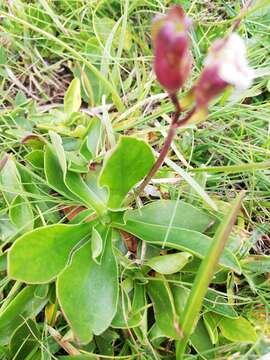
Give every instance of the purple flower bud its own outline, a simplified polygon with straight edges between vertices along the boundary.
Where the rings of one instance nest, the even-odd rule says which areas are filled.
[[[226,38],[215,41],[210,48],[205,61],[205,66],[197,83],[194,89],[194,93],[198,107],[207,107],[208,103],[215,97],[221,93],[230,85],[243,90],[247,88],[251,85],[253,74],[247,62],[245,45],[242,39],[237,34],[233,33]]]
[[[165,16],[159,16],[153,21],[152,33],[155,57],[154,62],[154,69],[158,80],[163,87],[170,93],[175,93],[182,87],[188,76],[191,69],[192,61],[191,55],[189,49],[189,43],[188,30],[190,26],[190,21],[186,16],[183,10],[179,5],[174,5]]]
[[[217,65],[212,67],[206,67],[203,71],[197,84],[195,88],[195,96],[198,107],[207,107],[208,103],[215,97],[222,93],[228,85],[228,83],[222,79],[219,75],[219,70]]]

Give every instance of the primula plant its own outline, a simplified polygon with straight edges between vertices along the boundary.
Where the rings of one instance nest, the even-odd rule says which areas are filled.
[[[210,103],[222,95],[228,97],[231,92],[248,89],[254,75],[248,64],[244,40],[236,33],[237,25],[222,38],[215,40],[208,51],[199,77],[192,83],[192,73],[195,63],[191,39],[192,22],[180,5],[175,5],[164,15],[158,15],[153,19],[152,36],[154,57],[153,68],[159,83],[166,93],[174,109],[163,146],[159,149],[152,147],[143,138],[116,133],[107,119],[91,116],[81,109],[81,80],[77,77],[72,80],[64,98],[64,109],[43,114],[42,120],[37,119],[30,132],[15,133],[23,149],[19,158],[12,152],[3,153],[0,164],[0,187],[5,211],[1,211],[1,271],[8,273],[0,285],[3,289],[12,285],[9,302],[0,310],[0,346],[6,359],[43,359],[40,322],[45,321],[46,345],[51,354],[60,354],[60,358],[89,359],[109,358],[130,359],[218,359],[217,349],[239,343],[243,346],[256,343],[258,337],[254,324],[239,311],[234,301],[232,285],[252,281],[249,275],[253,268],[262,268],[269,258],[252,255],[250,243],[241,242],[241,233],[245,232],[244,212],[241,208],[245,193],[240,191],[235,199],[227,204],[209,196],[201,184],[176,165],[196,199],[178,192],[175,196],[156,191],[154,186],[166,173],[166,165],[170,164],[168,154],[177,131],[182,127],[198,126],[206,120],[211,110]]]

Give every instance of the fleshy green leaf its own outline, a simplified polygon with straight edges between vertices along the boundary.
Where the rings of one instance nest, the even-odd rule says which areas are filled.
[[[37,149],[35,149],[26,155],[25,158],[34,168],[39,169],[44,169],[44,151]]]
[[[70,191],[80,199],[87,206],[96,210],[98,214],[102,214],[106,211],[106,207],[104,203],[102,198],[100,196],[100,192],[93,191],[96,189],[87,185],[80,175],[80,174],[74,172],[68,171],[67,172],[65,179],[65,183]]]
[[[75,201],[80,202],[80,200],[69,190],[64,181],[64,175],[58,159],[54,151],[54,149],[51,144],[47,144],[45,152],[44,161],[44,169],[47,182],[50,187],[58,192],[63,195],[70,199],[77,200]]]
[[[56,133],[52,131],[49,131],[50,139],[51,137],[52,146],[58,160],[58,162],[62,170],[64,177],[65,177],[67,169],[67,166],[65,152],[62,144],[62,140],[60,136]]]
[[[231,341],[237,342],[252,343],[256,342],[257,338],[258,337],[254,328],[248,320],[242,317],[237,318],[239,319],[235,319],[223,318],[221,319],[218,325],[224,337]]]
[[[139,209],[127,211],[125,215],[125,219],[129,221],[136,221],[140,222],[144,219],[146,219],[148,223],[155,225],[162,225],[167,226],[178,227],[195,231],[204,232],[210,225],[215,220],[210,215],[203,211],[189,204],[182,201],[172,200],[159,200],[146,205]]]
[[[102,252],[103,246],[103,241],[101,236],[98,230],[97,230],[94,226],[92,230],[91,245],[92,253],[92,257],[94,261],[98,262],[98,260],[97,259]]]
[[[104,243],[104,250],[101,263],[99,264],[92,260],[91,253],[91,243],[88,242],[84,245],[73,255],[71,263],[58,278],[57,283],[57,295],[61,306],[77,338],[83,343],[88,343],[92,337],[92,333],[99,335],[108,328],[115,314],[118,300],[118,271],[115,257],[112,250],[111,235],[111,230],[108,229]]]
[[[52,280],[63,270],[67,263],[72,250],[79,241],[91,234],[91,224],[87,223],[86,224],[76,225],[57,224],[36,229],[31,232],[25,234],[18,239],[13,245],[9,251],[8,258],[8,269],[9,277],[29,283],[45,283]]]
[[[117,312],[112,322],[112,326],[119,328],[130,328],[138,326],[142,321],[143,316],[145,312],[146,301],[145,296],[145,288],[144,284],[134,284],[134,292],[133,299],[129,299],[129,294],[122,289],[118,303]]]
[[[71,115],[74,111],[75,112],[79,111],[81,104],[80,82],[78,78],[74,78],[71,82],[65,94],[64,99],[64,110],[67,115]]]
[[[208,251],[212,242],[211,238],[199,232],[187,229],[181,227],[181,219],[177,217],[178,221],[173,225],[162,223],[162,217],[154,219],[153,220],[152,215],[148,218],[144,212],[144,208],[140,208],[141,213],[139,216],[139,211],[135,210],[135,215],[133,218],[133,211],[128,211],[125,216],[126,224],[114,222],[114,226],[124,230],[151,244],[162,246],[188,252],[200,258],[204,258]],[[219,265],[232,270],[238,273],[241,273],[240,265],[232,252],[225,248],[219,261]]]
[[[157,272],[163,274],[172,274],[177,272],[181,269],[192,259],[192,255],[190,253],[182,252],[180,253],[170,254],[166,255],[153,257],[146,262],[146,264]]]
[[[151,278],[147,286],[148,292],[153,304],[156,322],[161,331],[168,337],[175,339],[181,339],[182,335],[181,331],[178,325],[178,316],[175,308],[172,294],[168,284],[165,278],[161,276],[155,277],[152,281]]]
[[[207,330],[212,343],[215,344],[218,342],[218,323],[220,318],[214,314],[210,312],[206,312],[203,316],[203,319]]]
[[[97,118],[93,118],[90,122],[90,124],[87,130],[87,134],[81,145],[80,150],[81,155],[88,161],[95,159],[98,153],[98,150],[100,146],[102,130],[102,124],[101,120]]]
[[[199,319],[195,330],[191,336],[190,340],[192,345],[200,356],[204,359],[214,359],[214,353],[213,351],[214,349],[208,333],[204,323],[202,319]]]
[[[18,229],[22,229],[24,231],[22,232],[30,231],[33,229],[34,221],[33,213],[32,209],[28,200],[22,196],[18,195],[17,195],[12,202],[9,213],[10,218],[12,222],[16,225]]]
[[[7,202],[10,203],[13,201],[17,194],[20,194],[24,192],[23,187],[21,182],[21,178],[16,166],[16,164],[12,157],[8,157],[8,158],[0,172],[0,189],[2,192]]]
[[[110,192],[108,207],[113,209],[120,208],[125,197],[135,184],[136,185],[149,172],[154,162],[154,156],[151,148],[145,141],[132,137],[122,136],[110,155],[105,162],[100,177],[100,182],[101,186],[107,186]]]
[[[86,184],[79,173],[67,170],[65,151],[63,147],[61,137],[57,134],[53,132],[49,132],[54,146],[48,144],[45,153],[45,172],[49,185],[60,193],[72,199],[74,199],[78,202],[83,202],[88,207],[95,209],[97,213],[102,214],[106,211],[106,207],[103,201],[103,197],[101,195],[101,190],[97,191],[97,183],[95,186]]]

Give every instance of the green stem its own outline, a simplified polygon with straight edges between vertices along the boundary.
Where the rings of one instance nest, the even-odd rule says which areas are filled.
[[[180,319],[180,323],[184,336],[176,345],[176,360],[182,360],[184,355],[187,343],[196,325],[206,292],[216,269],[219,260],[236,219],[238,213],[245,193],[241,192],[234,201],[217,230],[208,252],[200,266],[183,312],[182,319]]]

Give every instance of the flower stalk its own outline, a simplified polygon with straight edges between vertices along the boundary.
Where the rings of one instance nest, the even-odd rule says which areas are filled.
[[[156,173],[162,165],[169,151],[172,142],[175,136],[177,129],[187,124],[192,117],[195,112],[196,108],[195,106],[192,110],[190,110],[182,119],[178,119],[181,113],[181,109],[180,102],[175,94],[170,96],[171,100],[175,107],[175,111],[172,117],[171,122],[168,133],[160,153],[159,156],[151,169],[143,181],[135,192],[135,195],[138,196],[141,194],[151,179]]]
[[[192,60],[189,41],[189,30],[191,22],[180,5],[173,6],[165,15],[156,17],[153,22],[152,33],[154,52],[154,69],[157,79],[161,85],[167,92],[170,99],[174,106],[175,110],[172,116],[168,133],[158,158],[149,172],[135,192],[136,196],[140,195],[162,165],[167,155],[178,128],[190,123],[197,123],[202,121],[207,117],[209,104],[212,100],[223,92],[227,87],[232,86],[237,89],[244,90],[248,88],[252,82],[253,74],[252,69],[249,67],[246,55],[246,48],[243,40],[234,31],[240,24],[242,18],[250,6],[252,1],[249,1],[234,24],[232,30],[228,35],[221,39],[216,40],[209,49],[204,63],[204,67],[200,75],[198,80],[187,95],[186,100],[189,106],[191,101],[195,103],[192,109],[182,118],[180,118],[182,110],[177,94],[188,78],[192,65]],[[186,108],[185,103],[182,108]]]

